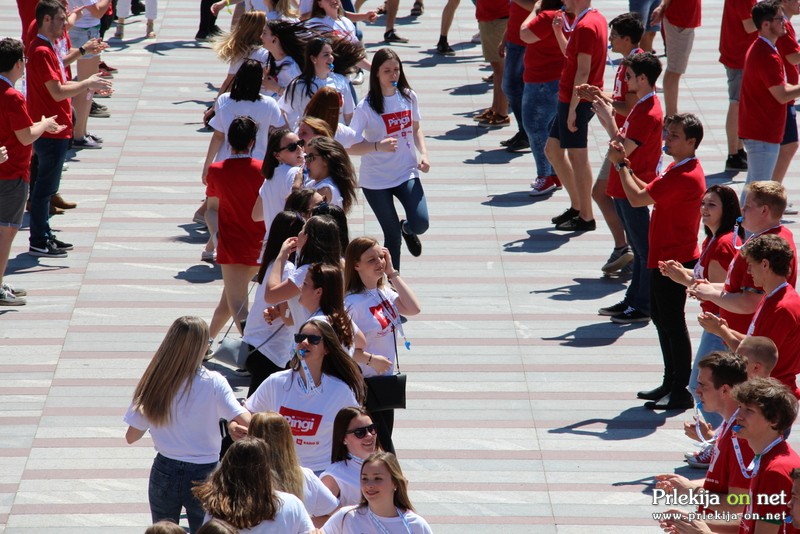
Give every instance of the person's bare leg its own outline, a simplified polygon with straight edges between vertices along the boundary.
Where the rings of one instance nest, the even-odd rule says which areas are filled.
[[[456,10],[460,4],[460,0],[448,0],[447,3],[443,9],[440,28],[440,36],[447,37],[453,21]]]
[[[580,211],[580,202],[575,183],[572,166],[569,159],[567,158],[566,151],[560,147],[560,140],[550,137],[547,141],[545,148],[545,154],[552,166],[557,176],[568,193],[570,200],[570,206],[574,209]]]
[[[586,221],[593,220],[592,199],[592,186],[593,180],[588,155],[588,149],[584,148],[571,148],[566,150],[568,159],[572,167],[574,183],[579,204],[580,217]]]
[[[678,110],[679,83],[680,83],[681,74],[668,71],[666,71],[663,80],[663,92],[665,104],[666,116],[677,114]]]
[[[209,233],[209,239],[204,250],[207,252],[213,252],[216,248],[218,228],[218,217],[219,201],[218,197],[208,197],[206,201],[206,207],[205,218]]]
[[[210,339],[216,339],[226,323],[230,319],[231,315],[226,295],[225,289],[223,284],[223,290],[218,304],[214,311],[209,325]]]
[[[592,189],[592,197],[599,208],[605,220],[614,241],[614,248],[619,248],[627,245],[623,226],[614,206],[613,200],[606,193],[607,183],[607,179],[597,179]]]
[[[772,175],[772,180],[782,184],[794,156],[798,148],[798,142],[788,143],[790,144],[781,145],[777,162]]]
[[[0,285],[3,281],[3,276],[7,267],[12,245],[14,238],[18,232],[18,228],[7,226],[0,226]]]
[[[504,68],[504,61],[500,61],[498,62],[491,62],[490,64],[492,68],[495,82],[493,85],[493,96],[491,110],[497,115],[508,116],[508,100],[502,89],[502,83],[500,83],[503,78]]]
[[[736,154],[744,146],[738,135],[739,102],[729,101],[728,111],[727,111],[725,127],[727,142],[728,155]]]
[[[73,138],[80,139],[86,135],[91,104],[91,98],[88,97],[88,91],[84,91],[72,98],[72,103],[75,113],[75,120],[74,125]],[[100,60],[100,56],[96,56],[88,59],[82,59],[77,61],[77,80],[85,80],[98,72]]]
[[[396,18],[399,8],[399,0],[386,0],[385,4],[386,6],[386,12],[385,31],[388,32],[394,29],[395,22]]]
[[[657,32],[646,31],[640,40],[639,47],[643,50],[647,52],[652,52],[653,48],[653,43]]]
[[[225,294],[230,315],[236,317],[235,324],[242,334],[241,322],[247,320],[248,310],[248,285],[258,271],[258,267],[238,264],[222,264],[221,267],[225,290]]]

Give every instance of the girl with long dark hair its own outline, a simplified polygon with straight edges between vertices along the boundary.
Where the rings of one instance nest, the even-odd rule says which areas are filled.
[[[351,161],[345,149],[340,143],[329,137],[317,137],[308,142],[305,160],[308,171],[308,179],[304,185],[320,192],[328,204],[341,207],[347,215],[357,198],[356,190],[357,186],[355,172]]]
[[[305,159],[304,144],[294,132],[283,128],[274,131],[270,136],[263,162],[262,171],[264,181],[259,191],[259,196],[252,209],[252,218],[256,221],[263,220],[268,234],[272,220],[276,214],[284,209],[286,199],[293,189],[295,182],[302,183],[303,166]]]

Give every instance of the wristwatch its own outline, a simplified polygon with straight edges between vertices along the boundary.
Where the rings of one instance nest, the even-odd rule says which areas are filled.
[[[78,48],[80,55],[83,56],[86,54],[86,49],[82,46]]]
[[[626,168],[630,166],[624,161],[621,162],[616,164],[615,166],[618,171],[619,171],[623,168]]]

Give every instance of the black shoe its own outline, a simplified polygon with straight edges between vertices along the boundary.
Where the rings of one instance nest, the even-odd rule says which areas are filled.
[[[652,319],[647,315],[633,307],[628,307],[623,313],[611,317],[611,321],[618,324],[626,324],[642,322],[648,322]]]
[[[412,233],[407,233],[405,229],[406,224],[406,220],[401,220],[401,233],[408,249],[412,256],[417,257],[421,255],[422,250],[422,246],[420,241],[417,235]]]
[[[144,4],[140,1],[135,1],[137,2],[132,2],[131,7],[131,13],[135,16],[137,16],[145,12],[146,8]],[[124,0],[122,1],[126,1],[128,0]]]
[[[440,41],[436,48],[438,54],[445,56],[455,56],[456,54],[455,50],[446,42],[442,43]]]
[[[570,207],[559,215],[551,219],[551,223],[558,225],[570,220],[578,216],[580,212],[574,208]]]
[[[746,159],[742,157],[741,153],[736,153],[738,154],[729,155],[726,160],[725,171],[732,172],[744,172],[748,170],[748,165]]]
[[[574,218],[556,225],[556,230],[576,232],[592,231],[596,230],[596,223],[594,219],[588,220],[589,221],[584,220],[579,216],[575,216]]]
[[[56,248],[60,250],[65,251],[73,250],[73,244],[64,242],[59,240],[53,237],[50,241],[55,247]]]
[[[522,132],[518,132],[515,136],[508,140],[508,144],[505,145],[508,152],[515,152],[529,149],[530,145],[529,141],[526,135]]]
[[[636,395],[638,399],[649,400],[658,400],[662,398],[666,395],[671,391],[671,387],[662,384],[656,388],[651,390],[645,391],[639,391]]]
[[[601,308],[598,310],[598,314],[604,316],[614,316],[622,314],[629,308],[628,304],[624,301],[620,301],[620,302],[612,306]]]
[[[695,405],[693,397],[687,392],[682,392],[680,393],[671,393],[663,397],[657,401],[649,401],[644,404],[644,408],[651,410],[685,410],[693,408]]]
[[[67,251],[62,249],[58,249],[52,241],[49,241],[43,244],[30,244],[28,254],[32,256],[39,257],[62,258],[67,256]]]
[[[384,42],[389,43],[408,43],[409,41],[408,39],[400,37],[395,31],[396,30],[392,29],[384,33]]]
[[[739,149],[737,153],[740,157],[742,159],[746,162],[748,161],[747,155],[746,151],[742,148],[743,149]]]

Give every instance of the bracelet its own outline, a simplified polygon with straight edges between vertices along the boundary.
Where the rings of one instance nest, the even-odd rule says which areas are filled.
[[[370,366],[370,363],[372,359],[373,355],[374,354],[370,354],[367,364],[367,366]]]
[[[387,275],[387,280],[390,280],[401,275],[399,271],[393,271],[393,272]]]
[[[376,153],[378,150],[377,146],[377,142],[374,142],[374,149]]]

